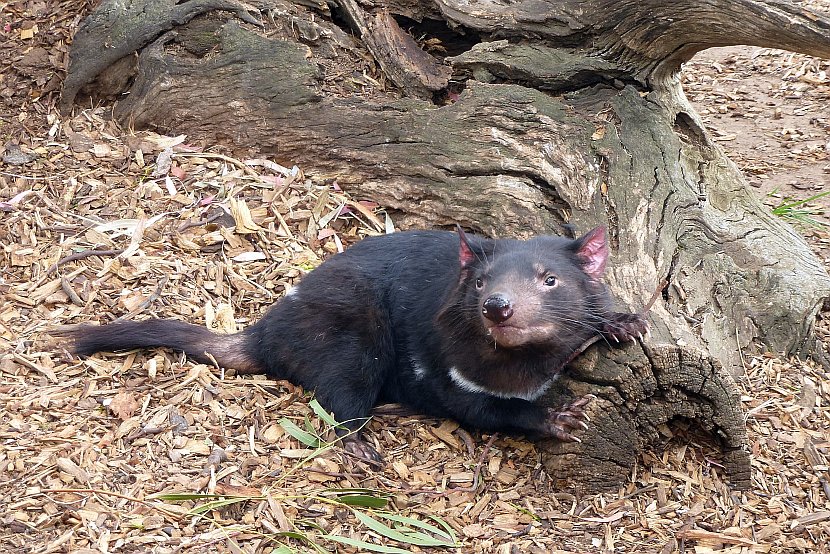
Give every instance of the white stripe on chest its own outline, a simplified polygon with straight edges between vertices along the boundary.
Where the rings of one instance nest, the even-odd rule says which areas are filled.
[[[533,401],[539,398],[547,391],[558,376],[557,374],[541,384],[538,388],[524,392],[512,392],[496,391],[490,390],[470,380],[466,377],[455,367],[451,367],[448,372],[451,379],[459,388],[468,392],[481,393],[502,398],[516,398],[529,401]]]

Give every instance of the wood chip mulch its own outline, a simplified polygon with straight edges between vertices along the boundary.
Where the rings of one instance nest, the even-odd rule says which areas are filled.
[[[830,364],[748,355],[740,384],[752,452],[752,490],[738,493],[726,484],[715,447],[678,422],[667,449],[647,453],[618,493],[578,496],[553,488],[532,442],[519,438],[469,433],[448,421],[384,412],[370,422],[368,435],[386,455],[379,469],[332,449],[305,463],[309,448],[287,433],[280,419],[322,428],[303,390],[259,376],[236,377],[165,351],[99,355],[83,361],[67,357],[49,333],[59,325],[119,318],[175,317],[225,331],[248,325],[320,260],[366,235],[386,232],[395,222],[380,206],[350,198],[332,184],[315,183],[298,170],[266,160],[238,160],[219,148],[202,149],[179,137],[127,133],[108,122],[102,111],[89,110],[63,121],[52,108],[54,85],[43,64],[60,64],[65,47],[60,32],[78,20],[48,13],[45,4],[33,3],[20,43],[39,39],[34,24],[53,24],[51,38],[28,58],[31,83],[4,68],[0,97],[20,99],[20,112],[4,111],[2,122],[23,130],[0,150],[0,513],[0,552],[276,552],[279,543],[301,553],[316,550],[286,533],[299,530],[330,552],[366,551],[324,539],[329,534],[419,553],[436,550],[388,541],[359,522],[352,511],[330,501],[331,489],[356,488],[386,494],[392,512],[426,521],[434,515],[449,523],[459,540],[458,552],[541,553],[589,552],[804,553],[830,552]],[[195,513],[207,500],[161,500],[153,495],[172,492],[211,493],[248,500]],[[811,228],[807,237],[830,268],[828,232]],[[817,335],[826,352],[830,343],[830,312],[819,314]],[[10,53],[16,43],[8,38],[0,47]]]

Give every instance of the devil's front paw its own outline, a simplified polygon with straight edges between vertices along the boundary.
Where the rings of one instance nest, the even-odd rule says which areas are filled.
[[[374,465],[382,465],[383,459],[379,452],[371,445],[362,438],[357,436],[344,437],[342,444],[344,450],[357,458]]]
[[[631,341],[637,336],[642,340],[644,334],[649,333],[649,327],[648,323],[641,314],[633,313],[612,313],[608,317],[602,328],[602,334],[607,338],[617,342]]]
[[[555,438],[562,441],[573,442],[582,442],[579,438],[571,433],[576,430],[585,430],[589,428],[586,422],[590,420],[585,412],[586,406],[596,397],[592,395],[587,395],[569,404],[558,409],[548,408],[544,432],[547,436]]]

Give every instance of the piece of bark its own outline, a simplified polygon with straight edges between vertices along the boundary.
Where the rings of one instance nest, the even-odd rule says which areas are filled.
[[[372,17],[367,18],[365,13],[354,0],[340,0],[342,7],[368,49],[383,70],[385,75],[401,89],[407,96],[427,99],[431,98],[432,93],[447,86],[451,72],[450,66],[441,66],[435,58],[422,50],[411,36],[403,31],[387,10],[381,10]]]

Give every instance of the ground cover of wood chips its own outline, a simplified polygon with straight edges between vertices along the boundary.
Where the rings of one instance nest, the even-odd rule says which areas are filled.
[[[784,359],[773,353],[747,352],[740,384],[752,452],[752,490],[735,492],[725,481],[715,446],[679,425],[666,430],[667,446],[645,454],[627,482],[615,493],[579,496],[553,487],[530,440],[465,431],[452,422],[385,411],[368,424],[368,436],[385,454],[385,464],[377,469],[332,448],[310,458],[314,450],[290,424],[332,438],[303,390],[259,376],[236,377],[165,351],[101,355],[83,361],[67,357],[49,331],[65,324],[121,318],[176,317],[227,332],[252,321],[321,260],[363,236],[387,231],[396,218],[371,202],[347,197],[335,184],[314,182],[285,160],[251,159],[232,153],[231,145],[197,145],[188,138],[129,132],[108,122],[105,109],[80,110],[71,118],[60,118],[54,108],[68,40],[84,5],[22,1],[4,5],[0,46],[0,399],[0,552],[228,552],[315,551],[300,535],[330,552],[364,552],[354,541],[414,552],[439,550],[393,540],[371,521],[395,526],[384,511],[434,525],[428,536],[440,541],[451,533],[430,517],[446,522],[461,552],[537,553],[558,552],[787,552],[827,552],[830,539],[830,363]],[[687,66],[683,84],[720,142],[772,207],[826,190],[830,173],[830,62],[757,48],[705,52]],[[821,227],[801,225],[805,237],[830,268],[830,234]],[[240,502],[210,503],[211,498],[178,500],[158,495],[177,492],[213,494]],[[830,343],[830,314],[820,313],[817,333],[825,354]],[[826,221],[822,200],[801,207],[812,217]],[[350,505],[359,504],[386,503],[382,509]]]

